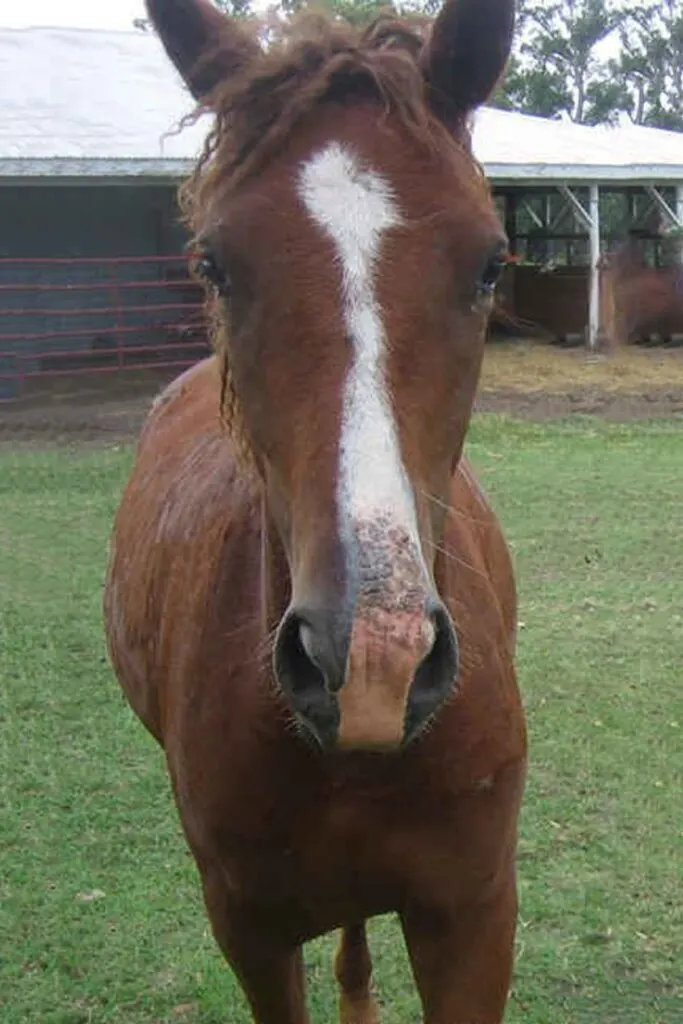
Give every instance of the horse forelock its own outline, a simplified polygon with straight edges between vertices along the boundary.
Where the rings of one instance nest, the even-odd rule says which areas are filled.
[[[258,170],[287,140],[295,125],[313,109],[328,102],[347,102],[371,96],[399,114],[416,138],[429,148],[439,148],[448,134],[430,113],[425,101],[425,82],[416,59],[424,43],[424,31],[415,24],[381,16],[363,30],[318,15],[305,14],[278,28],[276,37],[269,41],[269,47],[240,71],[218,83],[207,101],[216,118],[194,173],[184,190],[187,212],[191,219],[194,206],[199,208],[221,188],[237,184]],[[202,107],[191,118],[200,115]]]

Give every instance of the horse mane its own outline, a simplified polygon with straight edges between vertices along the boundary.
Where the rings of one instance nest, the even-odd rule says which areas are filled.
[[[224,195],[256,173],[284,147],[293,129],[310,113],[324,105],[376,101],[399,119],[414,143],[436,157],[460,148],[472,159],[469,124],[464,122],[448,129],[432,114],[426,101],[426,83],[418,61],[431,21],[417,16],[406,20],[382,14],[364,28],[335,20],[324,14],[307,12],[273,28],[266,48],[243,68],[220,82],[185,123],[194,122],[208,109],[215,117],[192,175],[179,189],[181,211],[193,237],[204,225],[204,214],[217,195]],[[228,331],[224,307],[217,295],[208,293],[213,346],[221,365],[221,415],[238,451],[253,465],[253,452],[247,440],[229,368]],[[220,57],[220,50],[207,58]]]

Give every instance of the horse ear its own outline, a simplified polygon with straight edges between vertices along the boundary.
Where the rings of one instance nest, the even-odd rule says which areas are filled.
[[[260,53],[259,45],[232,19],[218,10],[210,0],[146,0],[147,11],[168,55],[185,81],[195,99],[199,101],[205,100],[220,81],[239,72]]]
[[[435,21],[420,57],[420,63],[427,85],[429,102],[434,112],[449,125],[453,125],[465,118],[490,97],[506,66],[512,46],[515,22],[515,0],[446,0]]]

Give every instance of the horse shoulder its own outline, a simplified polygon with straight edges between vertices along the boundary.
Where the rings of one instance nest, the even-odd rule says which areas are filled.
[[[488,610],[499,622],[502,635],[510,658],[514,657],[517,628],[517,595],[513,564],[509,547],[498,517],[480,484],[471,463],[463,456],[452,479],[450,504],[454,512],[448,517],[446,533],[446,547],[454,551],[456,559],[451,565],[454,581],[453,586],[460,602],[471,603],[477,600],[472,593],[473,584],[479,601],[487,604]]]
[[[134,466],[115,520],[104,598],[105,627],[111,660],[122,687],[136,713],[159,742],[163,741],[172,665],[181,666],[201,639],[203,628],[202,615],[227,548],[239,548],[244,531],[253,531],[254,492],[242,473],[220,424],[218,387],[213,359],[199,364],[171,384],[156,400],[142,430]]]
[[[510,552],[498,519],[468,462],[462,459],[451,482],[449,510],[444,530],[442,563],[445,579],[441,588],[456,626],[459,650],[458,698],[449,705],[435,734],[434,742],[455,781],[453,791],[474,790],[481,785],[498,783],[509,770],[517,780],[523,775],[526,752],[526,728],[514,664],[517,610],[515,580]]]

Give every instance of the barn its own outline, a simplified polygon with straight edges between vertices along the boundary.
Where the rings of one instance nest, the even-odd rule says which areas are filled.
[[[486,108],[477,115],[474,138],[475,150],[494,186],[516,263],[507,281],[505,297],[511,313],[523,323],[543,328],[552,337],[581,334],[591,349],[597,345],[606,315],[606,295],[601,293],[601,257],[636,232],[642,241],[644,257],[656,266],[660,261],[667,239],[683,230],[683,134],[627,124],[616,127],[589,127],[565,121],[543,119]],[[683,309],[677,329],[683,333]]]
[[[177,127],[192,104],[153,36],[145,30],[0,29],[0,295],[0,397],[13,397],[35,379],[67,373],[137,370],[147,366],[183,366],[205,352],[198,292],[188,279],[184,249],[186,239],[177,210],[175,190],[198,152],[206,125]],[[474,131],[475,151],[491,178],[517,259],[504,293],[511,314],[556,333],[585,330],[589,344],[596,344],[600,328],[599,259],[608,240],[600,220],[607,207],[610,221],[683,226],[683,136],[637,127],[592,128],[484,108],[477,116]]]

